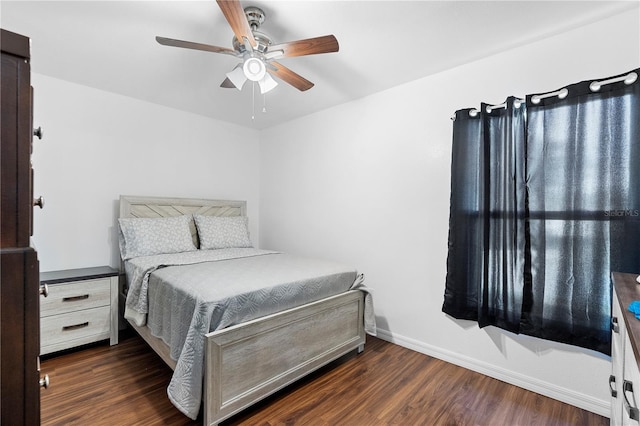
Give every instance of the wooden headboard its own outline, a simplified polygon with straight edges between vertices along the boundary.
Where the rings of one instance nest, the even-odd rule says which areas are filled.
[[[231,216],[246,216],[246,201],[215,200],[180,198],[148,197],[144,196],[132,196],[120,195],[120,210],[119,217],[124,218],[128,217],[145,218],[173,217],[178,216],[196,214],[210,216],[226,217]],[[190,225],[194,244],[198,247],[197,233],[193,220]]]

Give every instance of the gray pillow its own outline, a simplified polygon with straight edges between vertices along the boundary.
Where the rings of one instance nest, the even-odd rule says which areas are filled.
[[[197,249],[194,244],[189,226],[192,216],[183,215],[183,216],[160,218],[119,218],[120,232],[120,243],[121,258],[125,260],[140,256],[146,256],[160,254],[193,251]]]
[[[212,216],[194,215],[194,218],[200,242],[200,249],[242,248],[252,246],[249,236],[248,227],[248,220],[246,216],[218,217]]]

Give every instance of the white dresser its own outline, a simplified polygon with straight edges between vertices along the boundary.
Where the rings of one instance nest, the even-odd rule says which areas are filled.
[[[612,307],[612,371],[609,382],[611,397],[611,407],[610,424],[615,426],[624,425],[640,425],[640,369],[638,365],[640,344],[640,322],[628,308],[632,301],[640,300],[640,285],[636,280],[637,274],[626,274],[614,272],[612,276],[614,289]]]
[[[46,297],[40,299],[40,351],[41,355],[102,340],[109,339],[111,346],[118,343],[118,270],[106,266],[101,267],[76,269],[41,273],[40,278],[41,287],[46,285]]]

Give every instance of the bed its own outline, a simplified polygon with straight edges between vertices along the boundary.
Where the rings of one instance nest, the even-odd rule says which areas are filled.
[[[240,201],[121,196],[119,225],[122,268],[126,276],[121,293],[126,320],[174,371],[168,390],[169,399],[188,417],[197,418],[201,402],[204,425],[215,425],[341,356],[355,350],[361,352],[364,348],[366,333],[375,334],[375,322],[370,291],[363,285],[363,276],[352,268],[322,260],[300,258],[286,254],[252,247],[247,231],[246,202]],[[143,243],[149,235],[157,236]]]

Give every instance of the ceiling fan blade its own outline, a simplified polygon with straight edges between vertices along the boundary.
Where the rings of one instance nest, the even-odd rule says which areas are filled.
[[[218,0],[216,1],[239,42],[243,42],[244,38],[248,39],[251,45],[255,48],[257,44],[255,40],[243,8],[238,0]]]
[[[292,71],[286,67],[272,60],[267,68],[268,72],[272,74],[301,91],[305,91],[313,87],[315,84],[307,80],[298,74]]]
[[[210,45],[186,41],[179,40],[156,36],[156,39],[158,43],[163,45],[184,48],[186,48],[203,51],[207,51],[217,53],[222,53],[231,55],[238,56],[238,52],[234,50],[226,48]]]
[[[337,39],[332,34],[324,36],[301,40],[278,44],[269,46],[267,53],[278,51],[283,51],[282,57],[291,57],[309,55],[336,52],[339,50],[339,45]]]

